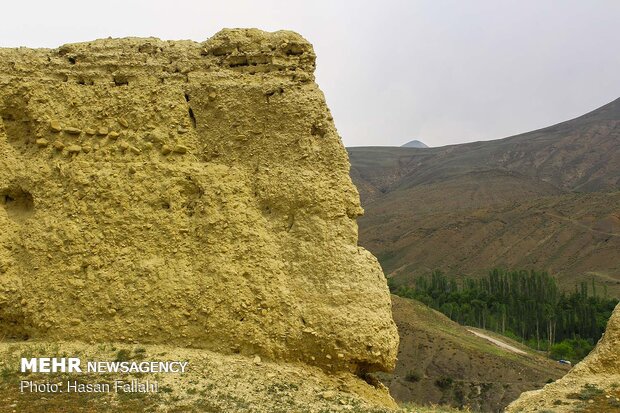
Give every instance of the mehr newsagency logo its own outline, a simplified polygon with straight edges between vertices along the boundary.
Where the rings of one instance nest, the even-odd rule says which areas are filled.
[[[84,364],[80,358],[72,357],[55,358],[51,357],[37,357],[33,358],[21,358],[20,367],[20,373],[29,373],[52,374],[65,373],[78,375],[83,374],[129,375],[134,374],[182,374],[187,371],[188,361],[86,361]],[[118,379],[90,382],[84,382],[76,378],[72,380],[56,381],[44,380],[21,380],[19,386],[20,392],[49,393],[107,393],[112,392],[121,393],[159,393],[159,382],[154,380]]]

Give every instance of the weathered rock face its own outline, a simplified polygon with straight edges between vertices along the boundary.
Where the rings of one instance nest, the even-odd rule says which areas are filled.
[[[579,398],[570,395],[578,394],[584,385],[593,386],[603,391],[619,392],[618,385],[620,381],[620,303],[615,309],[607,325],[605,333],[595,348],[584,360],[579,363],[565,376],[556,382],[547,385],[543,389],[524,393],[508,407],[507,412],[530,412],[541,411],[547,408],[560,412],[573,412],[579,410]],[[589,410],[592,411],[617,411],[618,407],[615,403],[615,408],[608,410]],[[610,398],[612,402],[618,396],[614,394]]]
[[[6,338],[162,343],[311,363],[328,369],[358,371],[390,369],[394,365],[398,339],[390,310],[390,300],[384,277],[375,257],[357,245],[356,217],[361,214],[358,194],[348,175],[349,163],[322,94],[314,82],[315,55],[310,44],[293,32],[266,33],[258,30],[225,30],[203,43],[162,41],[155,39],[98,40],[88,43],[66,45],[56,50],[0,49],[0,332]]]
[[[606,331],[594,350],[580,363],[576,365],[571,374],[581,375],[598,374],[611,374],[620,375],[620,305],[618,305],[607,324]]]

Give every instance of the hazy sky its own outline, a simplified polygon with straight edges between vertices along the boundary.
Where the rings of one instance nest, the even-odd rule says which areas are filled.
[[[317,81],[325,93],[339,131],[346,145],[399,145],[411,139],[419,139],[431,146],[499,138],[545,126],[585,113],[620,96],[620,1],[614,0],[518,0],[431,0],[425,1],[249,0],[205,1],[118,0],[94,1],[47,0],[43,1],[13,1],[2,4],[2,23],[0,27],[0,46],[56,47],[65,43],[105,37],[152,36],[168,39],[205,40],[224,27],[255,27],[267,30],[291,29],[300,33],[313,43],[318,56]]]

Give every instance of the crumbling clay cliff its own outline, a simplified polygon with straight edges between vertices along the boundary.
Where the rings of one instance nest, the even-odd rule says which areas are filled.
[[[389,369],[394,365],[398,340],[385,279],[375,257],[357,245],[357,218],[361,213],[358,194],[348,175],[349,163],[323,96],[314,81],[315,54],[309,43],[293,32],[266,33],[258,30],[225,30],[203,43],[141,39],[103,40],[63,46],[56,50],[0,49],[0,336],[10,339],[30,339],[158,343],[261,356],[268,359],[305,362],[330,370],[364,371]]]
[[[618,305],[607,324],[606,331],[594,350],[581,362],[576,365],[566,376],[556,382],[547,385],[543,389],[524,393],[508,407],[507,412],[535,412],[540,411],[571,412],[580,411],[598,413],[620,411],[620,305]]]

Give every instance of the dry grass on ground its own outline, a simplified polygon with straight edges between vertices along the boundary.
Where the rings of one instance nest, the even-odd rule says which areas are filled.
[[[53,413],[60,412],[83,413],[130,413],[145,412],[188,413],[192,412],[255,413],[335,413],[339,412],[380,413],[399,412],[439,413],[454,411],[441,408],[406,406],[399,410],[390,398],[385,389],[374,387],[357,377],[347,374],[328,376],[320,369],[299,364],[281,364],[238,356],[225,356],[207,351],[160,346],[141,346],[113,343],[92,345],[73,343],[0,343],[0,413]],[[79,357],[83,360],[122,361],[141,361],[190,360],[189,371],[184,374],[139,374],[131,376],[114,375],[74,374],[23,374],[18,372],[20,358],[38,356]],[[131,393],[62,393],[50,394],[19,392],[20,380],[57,383],[76,379],[82,383],[112,382],[114,379],[158,380],[160,392],[155,394]]]

